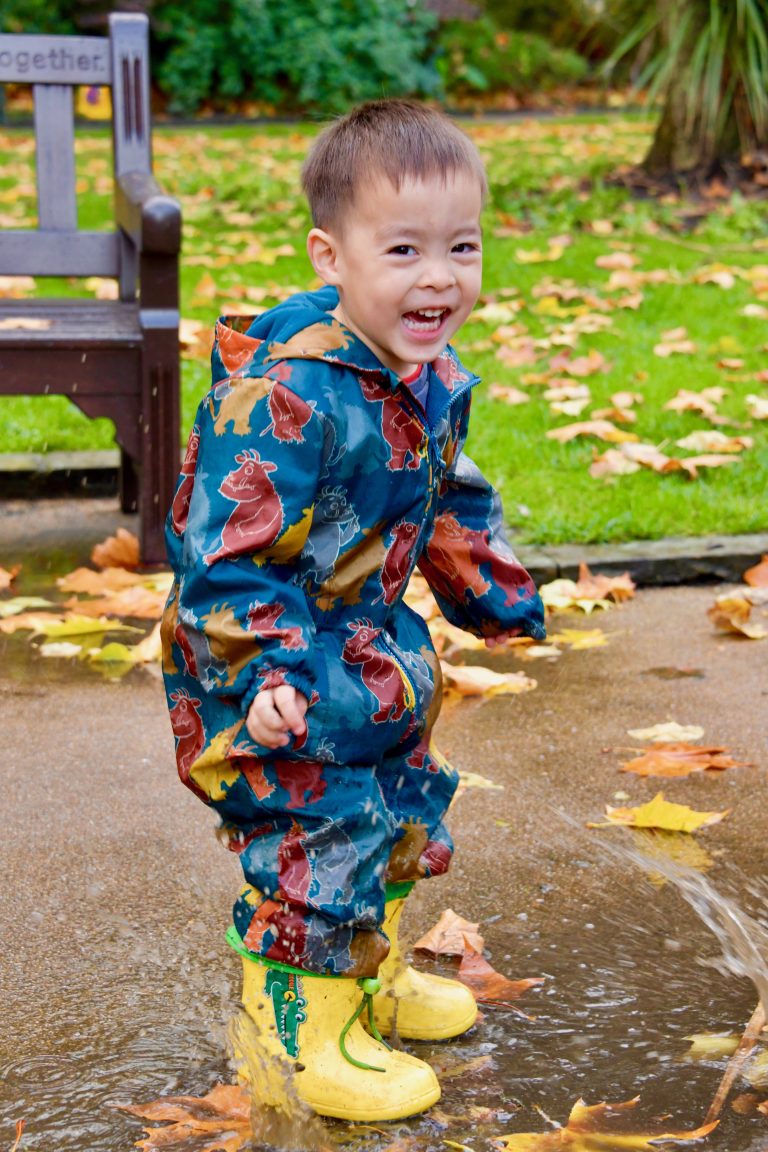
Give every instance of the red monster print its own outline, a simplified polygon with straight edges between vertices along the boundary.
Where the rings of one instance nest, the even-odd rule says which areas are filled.
[[[238,467],[230,472],[219,487],[219,492],[228,499],[234,501],[236,506],[223,528],[221,545],[218,550],[205,556],[204,563],[209,565],[222,558],[237,556],[245,552],[260,550],[275,542],[281,531],[283,520],[282,504],[268,473],[276,471],[277,465],[269,461],[262,461],[257,450],[247,449],[234,457]]]
[[[222,363],[229,376],[243,375],[251,363],[255,354],[263,341],[237,331],[228,324],[218,322],[216,326],[216,337],[219,355]]]
[[[323,764],[316,761],[292,761],[276,760],[275,765],[278,782],[290,795],[290,800],[285,809],[294,809],[318,802],[324,795],[327,785],[323,777]]]
[[[448,597],[462,598],[469,590],[479,597],[489,590],[490,585],[482,576],[473,554],[481,534],[464,526],[450,512],[436,516],[432,536],[426,550],[428,565],[438,570],[430,577],[435,589]]]
[[[304,443],[302,431],[312,417],[312,407],[299,397],[287,389],[280,383],[276,383],[269,394],[268,407],[273,422],[261,435],[265,435],[268,430],[278,441]]]
[[[374,647],[374,641],[381,630],[373,627],[371,620],[364,619],[348,623],[347,627],[353,631],[353,636],[346,641],[342,653],[342,658],[347,664],[360,665],[363,683],[378,701],[379,709],[370,717],[374,723],[400,720],[409,707],[414,707],[413,688],[406,680],[404,672],[396,660]]]
[[[306,904],[312,880],[311,866],[304,845],[307,835],[301,824],[293,820],[291,828],[284,836],[278,848],[278,876],[280,893],[291,902]]]
[[[417,770],[426,770],[432,773],[439,773],[439,766],[433,757],[429,753],[427,748],[420,745],[412,751],[406,759],[405,763],[410,767]]]
[[[198,710],[202,704],[199,699],[191,697],[186,689],[182,688],[170,694],[170,700],[174,703],[169,714],[174,736],[176,740],[176,754],[178,773],[182,782],[207,803],[209,798],[190,778],[191,768],[203,749],[205,742],[205,733],[203,723]]]
[[[189,508],[194,482],[194,476],[199,448],[200,436],[199,426],[195,425],[190,435],[183,464],[181,469],[180,480],[173,500],[171,512],[171,520],[174,532],[178,535],[182,534],[186,526]]]
[[[469,378],[461,369],[458,363],[454,358],[444,352],[434,361],[433,366],[438,377],[447,389],[453,393],[456,384],[465,382]]]
[[[307,641],[299,626],[278,627],[277,622],[284,613],[285,607],[278,602],[268,603],[260,603],[256,602],[249,607],[247,615],[248,629],[258,635],[261,640],[276,639],[280,642],[280,647],[286,650],[307,649]]]
[[[419,420],[410,413],[396,397],[374,382],[360,378],[360,384],[363,394],[367,400],[381,403],[381,427],[382,435],[390,449],[390,458],[385,466],[392,471],[399,471],[406,467],[410,469],[417,469],[420,465],[424,450],[422,446],[424,439],[424,433]]]
[[[381,573],[381,580],[383,592],[374,602],[383,599],[385,604],[391,604],[406,581],[409,575],[411,555],[419,533],[419,524],[401,520],[394,525],[392,532],[392,541],[388,549]]]

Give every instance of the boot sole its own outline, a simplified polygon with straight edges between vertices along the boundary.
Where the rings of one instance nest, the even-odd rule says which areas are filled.
[[[305,1104],[319,1115],[331,1118],[363,1122],[371,1122],[402,1119],[425,1111],[439,1101],[441,1094],[440,1086],[436,1085],[428,1091],[396,1105],[369,1108],[331,1107],[321,1100],[316,1102],[303,1096],[299,1087],[298,1096]]]

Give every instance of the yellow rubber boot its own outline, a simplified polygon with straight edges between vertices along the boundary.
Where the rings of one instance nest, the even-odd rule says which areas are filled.
[[[380,982],[333,976],[322,976],[260,959],[248,953],[234,928],[228,929],[227,940],[244,957],[243,1005],[253,1028],[239,1032],[235,1055],[247,1079],[259,1081],[253,1085],[259,1102],[267,1106],[285,1108],[286,1080],[289,1076],[296,1096],[319,1115],[358,1121],[396,1120],[424,1111],[440,1099],[440,1087],[431,1066],[405,1053],[391,1050],[384,1040],[365,1031],[359,1019]]]
[[[443,1040],[463,1034],[474,1024],[477,1016],[477,1004],[471,991],[461,982],[418,971],[405,962],[399,942],[399,924],[406,896],[412,884],[387,885],[388,895],[382,928],[390,942],[390,952],[379,968],[378,976],[381,982],[381,990],[374,1002],[374,1016],[377,1027],[385,1036],[391,1032],[393,1024],[398,1035],[405,1039],[428,1040]]]

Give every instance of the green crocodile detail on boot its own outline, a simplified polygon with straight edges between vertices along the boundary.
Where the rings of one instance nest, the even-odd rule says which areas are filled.
[[[266,974],[265,985],[265,993],[271,998],[279,1037],[289,1056],[298,1057],[299,1051],[298,1035],[299,1027],[307,1018],[305,1011],[307,1001],[303,994],[301,979],[293,973],[269,969]]]

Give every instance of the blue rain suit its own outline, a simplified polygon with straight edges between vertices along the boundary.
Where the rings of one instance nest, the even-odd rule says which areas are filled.
[[[450,347],[430,366],[427,410],[358,338],[330,314],[339,300],[334,288],[296,296],[256,319],[220,319],[212,355],[213,383],[198,411],[167,526],[168,553],[176,577],[163,619],[164,673],[180,778],[220,815],[227,844],[240,858],[246,883],[234,907],[235,926],[250,951],[311,971],[360,976],[374,974],[389,945],[381,932],[385,881],[404,881],[445,872],[453,849],[442,819],[456,787],[457,775],[429,743],[440,702],[440,669],[426,624],[402,599],[410,575],[418,565],[448,620],[481,638],[507,631],[541,638],[544,634],[542,602],[504,537],[499,497],[463,452],[474,376],[465,370]],[[253,742],[244,726],[248,708],[259,690],[286,682],[309,700],[306,734],[276,752]]]

